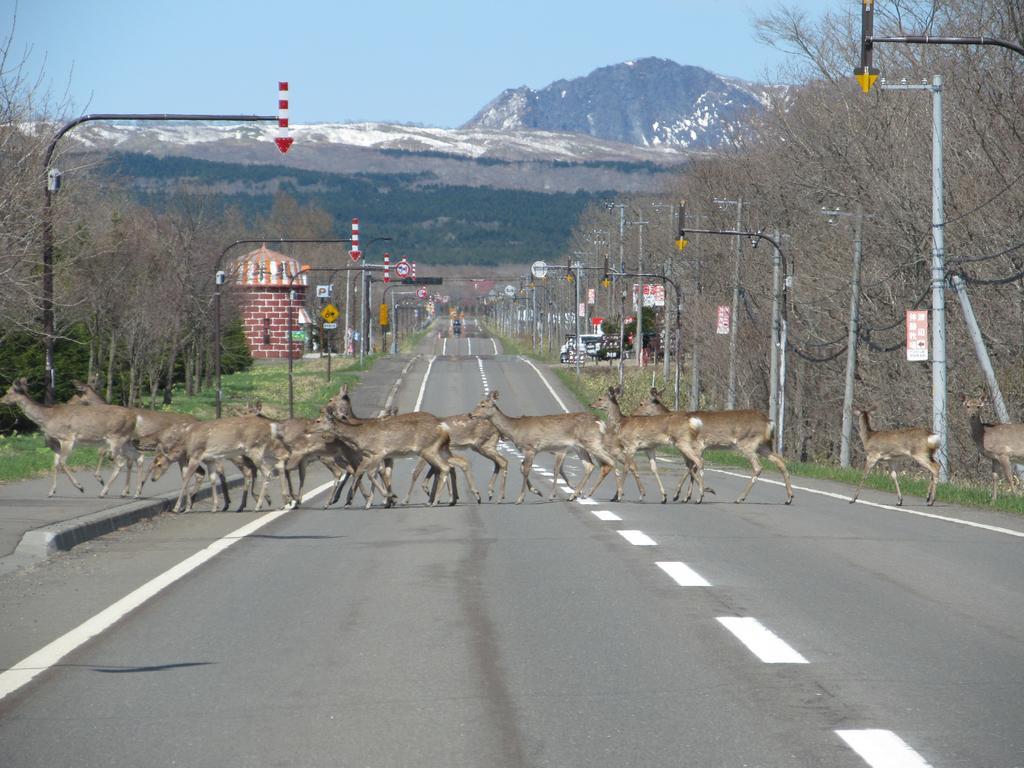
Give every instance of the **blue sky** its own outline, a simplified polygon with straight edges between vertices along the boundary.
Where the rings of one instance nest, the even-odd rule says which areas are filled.
[[[349,0],[247,0],[0,0],[0,28],[5,39],[14,21],[13,56],[30,51],[31,72],[43,71],[52,95],[69,94],[77,112],[275,113],[277,80],[290,81],[291,123],[381,121],[457,127],[504,89],[524,85],[539,89],[554,80],[584,75],[598,67],[653,55],[747,80],[762,80],[778,66],[782,56],[754,39],[751,17],[779,4],[749,0],[649,0],[642,4],[607,1],[512,0],[508,2]],[[817,14],[825,7],[848,7],[846,0],[786,0],[786,5]]]

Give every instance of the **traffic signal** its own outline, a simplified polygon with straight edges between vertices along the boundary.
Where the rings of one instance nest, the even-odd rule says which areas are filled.
[[[853,69],[855,77],[864,92],[868,93],[879,75],[879,71],[872,66],[873,47],[871,41],[873,34],[873,10],[874,0],[862,0],[862,29],[860,42],[861,46],[861,67]]]
[[[678,222],[679,230],[676,242],[678,249],[682,252],[686,247],[688,243],[686,236],[685,207],[685,201],[680,201],[678,208]]]

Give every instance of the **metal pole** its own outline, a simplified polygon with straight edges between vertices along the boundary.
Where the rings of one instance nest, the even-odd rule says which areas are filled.
[[[853,409],[854,384],[857,356],[857,345],[859,329],[859,304],[861,275],[863,207],[858,203],[855,215],[854,247],[851,286],[850,316],[848,333],[846,366],[844,392],[840,454],[840,466],[851,467],[851,448],[853,440]]]
[[[737,336],[739,321],[740,283],[741,269],[741,238],[737,234],[736,239],[735,259],[733,281],[733,295],[732,300],[729,351],[728,382],[727,387],[726,410],[735,409],[736,393],[736,370]],[[737,231],[742,229],[742,198],[736,200],[737,214]]]
[[[644,346],[643,337],[643,316],[644,300],[643,289],[644,285],[643,278],[640,278],[637,314],[636,335],[634,346],[634,350],[636,354],[636,363],[637,367],[642,367],[643,363]],[[638,261],[638,266],[637,271],[643,273],[643,228],[647,221],[638,221],[639,244]]]
[[[779,362],[781,331],[781,309],[780,305],[781,281],[781,256],[778,248],[773,247],[772,266],[772,313],[770,355],[770,366],[769,419],[778,424],[779,398]],[[779,239],[778,230],[774,236]]]
[[[933,79],[933,149],[932,158],[933,174],[932,214],[933,244],[932,267],[933,360],[932,373],[933,395],[933,430],[940,436],[940,445],[936,459],[940,467],[939,479],[944,482],[948,480],[949,466],[947,416],[947,372],[944,292],[945,286],[944,244],[943,172],[942,149],[942,75],[936,75]]]
[[[700,332],[697,323],[691,318],[693,325],[693,335],[689,410],[693,411],[699,409],[700,380],[699,357],[699,346]],[[695,304],[701,293],[700,270],[701,265],[700,258],[701,253],[700,249],[701,237],[698,233],[694,243],[696,249],[694,259]],[[698,213],[695,218],[698,228],[700,225],[700,216]]]
[[[580,356],[582,347],[579,306],[580,304],[580,263],[577,258],[574,264],[576,273],[574,282],[575,284],[575,329],[576,336],[575,345],[575,374],[579,378],[580,370]]]
[[[624,329],[625,325],[625,311],[626,305],[625,294],[626,294],[624,287],[620,292],[620,317],[619,340],[618,381],[620,388],[624,382],[624,365],[625,349],[624,347],[625,335]],[[624,204],[618,204],[620,213],[619,230],[620,259],[619,268],[620,273],[625,273],[624,254],[624,229],[625,225],[624,210]]]

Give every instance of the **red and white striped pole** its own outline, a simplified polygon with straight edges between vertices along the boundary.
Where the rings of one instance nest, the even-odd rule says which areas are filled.
[[[361,253],[359,249],[359,218],[353,218],[351,228],[351,245],[350,256],[353,261],[358,261],[361,256]]]
[[[383,264],[384,268],[383,275],[383,282],[387,283],[390,282],[390,258],[389,253],[385,252],[383,255]]]
[[[415,262],[411,262],[411,275],[412,279],[416,279],[416,264]]]
[[[278,135],[275,142],[282,153],[286,153],[292,144],[294,139],[290,136],[289,117],[288,82],[279,82],[278,125]]]

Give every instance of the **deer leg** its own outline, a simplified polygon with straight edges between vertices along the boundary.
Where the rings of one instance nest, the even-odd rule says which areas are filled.
[[[74,448],[75,442],[73,438],[68,441],[53,441],[47,440],[48,445],[54,452],[54,461],[52,483],[49,496],[54,496],[56,489],[58,468],[65,473],[75,488],[84,494],[84,489],[67,467],[65,460]]]
[[[114,469],[109,479],[102,489],[99,495],[102,498],[106,496],[110,486],[117,477],[121,470],[125,462],[124,456],[120,454],[115,455],[115,462]]]
[[[756,452],[745,453],[752,466],[752,473],[747,485],[741,495],[737,498],[735,503],[743,502],[756,481],[762,472],[763,468]]]
[[[679,442],[674,445],[688,462],[691,487],[696,484],[698,491],[698,496],[695,503],[701,504],[706,491],[703,478],[703,459],[700,453],[695,450],[689,443],[683,442]],[[688,493],[687,500],[690,498]]]
[[[182,486],[175,504],[171,511],[176,513],[180,512],[183,499],[186,495],[189,483],[199,464],[199,461],[190,459],[188,464],[182,475]],[[188,494],[189,500],[189,506],[191,506],[191,494]]]
[[[482,497],[475,485],[471,466],[468,460],[458,455],[452,454],[447,458],[450,464],[461,469],[472,494],[476,499],[477,503],[481,503]],[[455,476],[453,471],[451,477],[453,492],[457,494],[455,482]]]
[[[655,455],[656,451],[653,449],[648,449],[646,452],[649,459],[651,470],[655,477],[658,485],[661,496],[661,503],[664,504],[667,502],[667,495],[659,475]],[[637,483],[639,488],[639,479],[637,476]],[[643,491],[641,491],[641,496],[643,495]]]
[[[520,493],[515,503],[520,505],[523,501],[527,488],[541,496],[542,495],[540,491],[531,485],[529,475],[535,454],[533,449],[528,448],[524,450],[521,466],[521,470],[523,481]]]
[[[416,482],[423,470],[427,465],[426,461],[421,457],[420,457],[417,462],[412,474],[408,491],[402,503],[404,504],[408,504],[413,490],[415,486]],[[427,483],[431,478],[431,475],[429,471],[424,480],[424,487]]]
[[[584,490],[585,485],[593,473],[595,466],[591,453],[586,450],[581,448],[577,448],[577,455],[583,465],[583,473],[580,481],[569,500],[581,497],[585,497]],[[608,472],[603,471],[598,484]],[[614,466],[614,459],[608,459],[613,464]],[[599,459],[603,464],[605,459]]]
[[[763,445],[758,448],[758,453],[766,458],[770,461],[778,468],[782,475],[785,483],[787,498],[785,504],[791,504],[794,496],[791,485],[789,472],[784,461],[781,456],[766,446]]]
[[[897,473],[894,469],[890,469],[890,476],[894,483],[896,488],[897,497],[897,501],[896,506],[901,506],[903,501],[903,497],[901,491],[898,481],[898,477]]]
[[[929,472],[931,476],[928,492],[926,496],[926,504],[930,506],[934,504],[939,473],[939,465],[928,456],[913,456],[915,461]]]
[[[554,499],[557,487],[557,479],[560,475],[572,489],[572,484],[570,480],[565,474],[563,470],[563,466],[566,453],[563,451],[555,454],[555,460],[552,485],[549,497],[549,500]],[[577,494],[574,489],[569,500],[575,499]]]
[[[865,461],[865,467],[859,482],[852,497],[850,498],[849,503],[855,502],[859,495],[867,476],[877,463],[879,459],[875,458],[873,459],[869,457]]]

